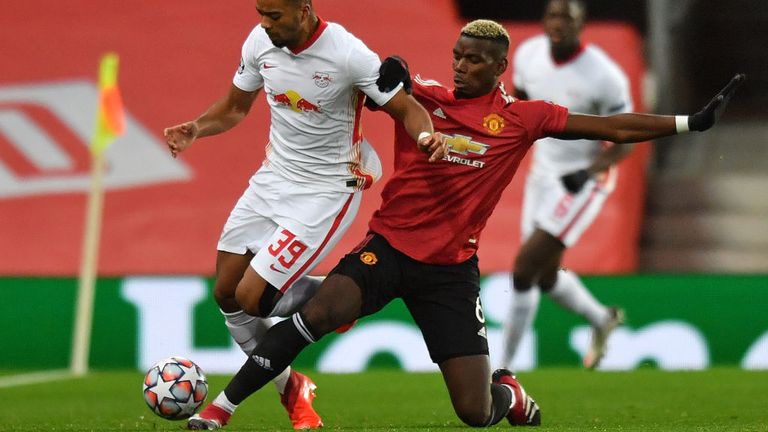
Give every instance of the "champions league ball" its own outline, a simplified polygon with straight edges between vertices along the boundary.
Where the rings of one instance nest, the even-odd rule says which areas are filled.
[[[145,401],[153,413],[166,419],[173,420],[185,419],[193,415],[205,401],[208,391],[207,379],[200,368],[190,360],[180,357],[171,357],[160,361],[150,368],[145,377],[143,385],[143,395]]]

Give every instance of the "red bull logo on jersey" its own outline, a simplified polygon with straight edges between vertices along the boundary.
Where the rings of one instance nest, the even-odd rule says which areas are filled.
[[[321,111],[320,107],[302,97],[298,92],[291,90],[284,93],[270,95],[273,101],[279,106],[284,106],[289,108],[296,112],[313,112],[320,113]]]
[[[468,155],[472,154],[477,155],[484,155],[490,146],[479,142],[473,141],[471,137],[460,135],[446,135],[446,142],[449,147],[449,153],[442,159],[449,162],[480,168],[486,165],[484,161],[477,159],[462,158],[456,155]]]
[[[326,88],[331,84],[332,80],[330,73],[326,72],[315,72],[312,77],[314,81],[315,85],[321,88]]]

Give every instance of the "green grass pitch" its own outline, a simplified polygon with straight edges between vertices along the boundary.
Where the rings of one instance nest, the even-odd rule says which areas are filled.
[[[574,369],[545,369],[518,374],[519,379],[542,407],[542,431],[768,431],[768,372],[751,372],[724,368],[698,372],[666,372],[650,369],[616,373],[586,371]],[[177,431],[183,429],[185,423],[167,421],[152,414],[145,405],[141,393],[142,375],[134,372],[95,372],[85,378],[61,380],[37,384],[0,388],[0,431],[97,431],[114,430],[137,431]],[[466,429],[453,413],[446,390],[439,374],[412,374],[391,370],[376,370],[368,373],[345,375],[309,373],[318,385],[315,407],[324,419],[326,431],[446,431]],[[271,384],[241,405],[226,431],[289,431],[290,425]],[[209,401],[225,386],[228,377],[211,375]],[[510,427],[505,420],[493,429]],[[0,378],[7,377],[11,372],[1,371]]]

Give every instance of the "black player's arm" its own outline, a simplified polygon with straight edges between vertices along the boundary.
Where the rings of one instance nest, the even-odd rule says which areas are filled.
[[[595,116],[569,113],[563,133],[551,135],[562,139],[596,139],[610,141],[617,143],[630,143],[649,140],[688,131],[704,131],[712,127],[721,115],[736,90],[744,81],[747,76],[737,73],[724,88],[717,94],[698,112],[690,116],[664,116],[632,113],[609,116]],[[618,149],[626,146],[613,146],[617,149],[603,152],[595,163],[587,169],[582,169],[562,176],[561,180],[565,188],[571,193],[578,193],[592,175],[605,169],[628,154],[629,150]]]
[[[529,100],[529,97],[526,91],[517,87],[514,87],[514,97],[521,100]]]
[[[416,142],[419,149],[423,152],[429,154],[429,162],[435,162],[441,160],[448,152],[447,144],[442,134],[434,131],[433,125],[428,113],[420,103],[412,96],[406,93],[405,89],[401,89],[381,108],[396,120],[401,122],[408,133]]]
[[[561,139],[583,139],[611,141],[615,143],[632,143],[670,135],[677,133],[675,117],[631,113],[608,116],[598,116],[569,113],[563,133],[551,136]],[[613,162],[628,154],[629,148],[625,152],[622,148],[631,146],[621,145],[613,145],[611,149],[605,151],[599,155],[590,167],[569,173],[560,178],[566,190],[573,194],[578,193],[592,176],[609,168]]]
[[[634,148],[635,144],[626,144],[624,145],[610,145],[602,150],[593,161],[591,165],[587,170],[589,174],[594,174],[602,172],[610,168],[611,166],[616,164],[628,156]]]
[[[203,114],[195,120],[198,131],[197,136],[198,138],[217,134],[230,129],[239,123],[248,113],[260,90],[250,92],[242,90],[232,84],[227,94],[216,102]]]
[[[421,104],[418,103],[415,98],[401,89],[384,105],[381,108],[396,120],[402,122],[406,130],[413,139],[417,140],[420,133],[424,132],[433,133],[434,129],[428,113]]]
[[[562,139],[586,139],[611,141],[618,144],[634,143],[672,135],[680,132],[682,122],[684,131],[691,130],[706,130],[714,124],[738,85],[743,81],[743,76],[738,75],[700,111],[692,116],[667,116],[631,113],[608,116],[597,116],[581,114],[569,114],[563,132],[552,136]],[[588,178],[595,174],[603,171],[627,156],[633,146],[615,145],[601,152],[590,167],[563,176],[562,180],[567,190],[574,193],[580,190]]]
[[[649,114],[629,113],[609,116],[598,116],[582,114],[569,114],[563,132],[552,136],[556,138],[573,140],[578,139],[604,140],[616,143],[634,143],[672,135],[676,133],[676,126],[675,117]]]
[[[721,115],[737,88],[743,83],[746,78],[745,74],[736,74],[724,88],[717,94],[698,112],[690,116],[669,116],[631,113],[608,116],[597,116],[581,114],[569,114],[564,131],[554,137],[564,139],[581,139],[605,140],[617,143],[629,143],[650,140],[691,130],[704,131],[712,127]]]

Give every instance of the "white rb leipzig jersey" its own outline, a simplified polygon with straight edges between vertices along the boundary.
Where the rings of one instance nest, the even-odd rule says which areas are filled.
[[[549,40],[544,34],[525,40],[515,52],[513,63],[513,81],[515,88],[525,91],[531,100],[547,100],[568,108],[569,112],[598,115],[608,115],[633,111],[627,76],[601,49],[593,45],[584,46],[572,59],[560,64],[556,63],[551,54]],[[536,141],[531,172],[534,175],[558,176],[588,167],[602,148],[602,142],[585,140],[573,141],[546,138]]]
[[[254,28],[243,45],[241,62],[232,83],[243,91],[263,90],[270,106],[271,123],[265,163],[275,172],[294,182],[329,191],[347,191],[365,189],[381,174],[378,157],[370,146],[362,146],[361,112],[366,94],[380,105],[386,104],[401,87],[389,93],[380,92],[375,83],[381,63],[377,55],[340,25],[321,21],[318,28],[305,46],[292,50],[286,47],[280,48],[274,46],[263,28],[259,24]]]

